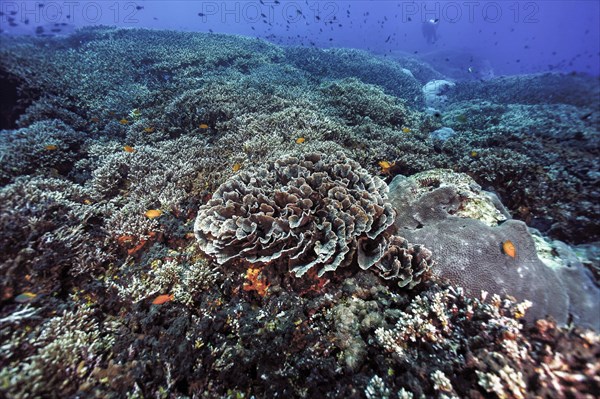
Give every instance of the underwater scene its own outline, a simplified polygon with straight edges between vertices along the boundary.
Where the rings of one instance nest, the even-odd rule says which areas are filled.
[[[0,1],[0,398],[448,398],[597,398],[600,392],[600,4],[596,1],[323,1],[260,0],[254,1]]]

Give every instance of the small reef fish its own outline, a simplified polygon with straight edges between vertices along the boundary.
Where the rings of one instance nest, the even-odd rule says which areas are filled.
[[[128,120],[123,118],[124,119],[122,119],[118,122],[123,125],[127,125],[129,122]]]
[[[20,303],[27,303],[31,301],[36,298],[37,295],[35,293],[29,292],[24,292],[19,295],[18,295],[14,298],[15,302]]]
[[[410,133],[412,130],[411,129],[407,127],[403,127],[402,130],[403,133]]]
[[[295,141],[297,144],[301,144],[305,142],[305,138],[304,137],[300,137],[295,140]]]
[[[91,119],[90,117],[90,121],[94,123],[97,123],[101,120],[97,117],[92,117]]]
[[[45,150],[52,151],[54,151],[58,149],[58,146],[53,144],[49,144],[44,146]]]
[[[132,146],[126,145],[123,148],[123,150],[129,153],[131,153],[135,152],[135,150]]]
[[[87,205],[91,205],[93,203],[92,200],[86,198],[86,199],[83,200],[83,203]]]
[[[589,119],[589,117],[593,115],[593,112],[590,112],[585,114],[580,117],[581,120],[585,120]]]
[[[464,114],[458,114],[455,119],[459,122],[462,123],[466,123],[468,120],[467,116]]]
[[[232,170],[235,172],[239,171],[241,169],[242,165],[240,163],[236,163],[232,166]]]
[[[474,158],[478,157],[478,152],[474,150],[473,150],[471,151],[470,152],[470,156]]]
[[[516,256],[516,249],[514,244],[509,240],[502,242],[502,251],[507,255],[513,258],[517,257]]]
[[[144,132],[149,133],[155,132],[153,131],[155,130],[154,127],[146,127],[145,129],[144,127]]]
[[[199,125],[199,128],[204,130],[209,128],[208,124],[203,123]]]
[[[263,298],[267,293],[269,286],[260,276],[261,268],[256,268],[250,267],[246,273],[246,278],[248,281],[243,284],[243,291],[255,291]]]
[[[381,169],[381,173],[384,174],[388,174],[390,173],[390,169],[395,166],[395,162],[382,161],[378,162],[378,163]]]
[[[145,212],[145,216],[149,218],[150,219],[154,219],[159,217],[162,215],[162,211],[157,209],[153,209]]]
[[[173,300],[174,298],[173,294],[164,294],[156,297],[152,302],[152,304],[156,305],[160,305]]]

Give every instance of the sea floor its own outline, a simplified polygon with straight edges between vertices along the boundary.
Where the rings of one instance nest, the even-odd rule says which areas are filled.
[[[578,74],[538,74],[452,82],[426,62],[412,57],[387,59],[356,50],[281,47],[256,39],[227,35],[105,28],[84,29],[64,38],[2,37],[0,44],[0,329],[0,396],[12,398],[203,398],[343,397],[358,398],[473,398],[594,397],[600,390],[600,287],[600,86],[599,79]]]

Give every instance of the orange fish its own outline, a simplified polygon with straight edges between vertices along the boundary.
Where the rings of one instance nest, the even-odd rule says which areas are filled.
[[[91,205],[93,203],[89,198],[88,200],[87,198],[83,200],[83,203],[87,205]]]
[[[123,150],[129,153],[131,153],[135,152],[135,150],[132,146],[126,145],[123,148]]]
[[[152,302],[152,304],[156,305],[160,305],[173,300],[174,298],[173,294],[164,294],[156,297]]]
[[[51,144],[47,145],[45,145],[44,148],[49,151],[54,151],[58,149],[57,145]]]
[[[263,298],[267,293],[269,286],[259,275],[262,269],[259,268],[255,268],[251,267],[247,269],[246,275],[246,279],[249,281],[243,284],[243,291],[256,291]]]
[[[516,254],[516,249],[514,244],[509,240],[502,242],[502,251],[507,255],[513,258],[515,258]]]
[[[295,141],[297,144],[301,144],[305,142],[305,138],[304,137],[300,137],[295,140]]]
[[[155,130],[154,127],[146,127],[145,129],[144,127],[144,132],[149,133],[155,132],[153,131]]]
[[[129,122],[128,120],[123,118],[124,119],[122,119],[118,122],[123,125],[127,125]]]
[[[381,169],[381,173],[384,174],[388,174],[390,173],[390,169],[395,166],[395,162],[382,161],[378,162],[378,163]]]
[[[149,218],[150,219],[154,219],[159,217],[162,215],[162,211],[157,209],[153,209],[145,212],[145,216]]]
[[[209,128],[208,124],[203,123],[199,125],[199,128],[205,130],[203,129],[207,129]]]
[[[239,171],[241,169],[242,165],[240,163],[236,163],[232,166],[232,170],[235,172]]]

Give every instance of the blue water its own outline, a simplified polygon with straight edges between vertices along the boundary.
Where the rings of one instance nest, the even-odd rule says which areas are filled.
[[[431,63],[439,70],[457,78],[485,78],[500,75],[553,71],[564,72],[582,72],[600,76],[600,2],[592,0],[561,1],[322,1],[257,0],[253,1],[51,1],[1,1],[0,29],[6,34],[55,35],[67,34],[77,27],[99,25],[237,34],[263,38],[278,44],[322,47],[345,47],[362,49],[391,57],[413,54]],[[423,29],[431,19],[436,22],[434,39],[425,35]]]
[[[189,398],[595,397],[599,391],[600,303],[600,2],[596,1],[181,1],[0,1],[0,375],[0,397],[15,398]]]

